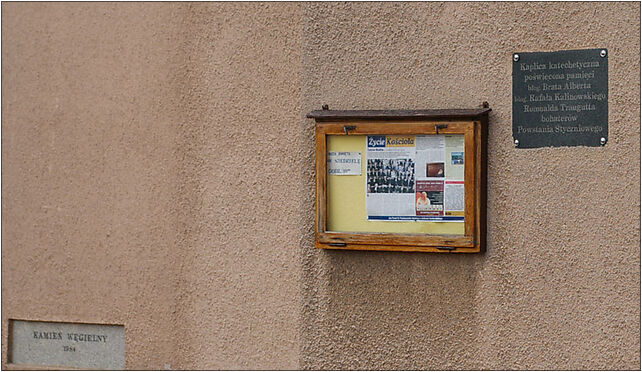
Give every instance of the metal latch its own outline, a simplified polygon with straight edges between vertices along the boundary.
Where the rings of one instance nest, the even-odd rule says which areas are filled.
[[[455,247],[449,247],[446,246],[442,247],[436,247],[437,249],[444,250],[453,250],[457,248]]]
[[[435,127],[435,134],[439,134],[438,131],[440,129],[444,129],[448,127],[448,125],[446,124],[436,124]]]
[[[346,135],[348,135],[348,131],[353,130],[357,129],[356,128],[356,126],[344,126],[344,131]]]

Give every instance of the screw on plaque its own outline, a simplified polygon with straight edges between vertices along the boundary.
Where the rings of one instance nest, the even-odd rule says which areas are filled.
[[[329,108],[328,104],[323,104],[322,106],[322,110],[329,110]]]
[[[515,147],[518,147],[519,145],[519,140],[515,139],[514,142]]]
[[[514,54],[513,57],[513,59],[515,62],[519,61],[520,56],[518,54]]]
[[[600,51],[600,56],[603,58],[607,56],[607,51],[608,50],[604,49]]]
[[[606,144],[607,140],[605,137],[601,137],[600,142],[601,145],[604,146]]]

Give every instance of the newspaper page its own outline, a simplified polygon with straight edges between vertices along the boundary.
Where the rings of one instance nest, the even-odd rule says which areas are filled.
[[[464,217],[464,135],[427,135],[425,136],[416,136],[416,157],[417,161],[416,190],[416,212],[418,216],[424,216],[429,220],[462,222]]]
[[[366,212],[368,220],[405,221],[443,221],[462,222],[464,217],[464,135],[419,135],[417,136],[368,136],[366,147]]]
[[[415,136],[366,136],[366,212],[368,220],[413,220],[416,215],[414,206],[415,190]]]
[[[444,217],[459,221],[463,221],[464,217],[464,206],[465,202],[464,193],[464,135],[445,135],[445,171],[446,175],[444,189]]]

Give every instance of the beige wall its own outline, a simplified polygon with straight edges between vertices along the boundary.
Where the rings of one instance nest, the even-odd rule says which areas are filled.
[[[300,59],[300,7],[295,4],[276,6],[256,4],[41,4],[3,3],[2,202],[2,325],[5,332],[8,318],[116,323],[126,325],[127,368],[145,369],[182,368],[297,368],[298,357],[299,234],[292,226],[299,225],[298,184],[290,179],[298,173],[298,136],[284,123],[297,123],[300,110],[298,71],[283,66],[298,66]],[[289,160],[282,161],[286,147],[290,149]],[[3,364],[6,360],[6,337],[3,341]]]
[[[488,149],[488,245],[486,254],[465,256],[396,253],[324,252],[310,255],[307,283],[318,291],[306,298],[317,310],[303,313],[305,323],[312,324],[302,338],[304,345],[303,366],[312,368],[491,369],[541,369],[640,368],[640,43],[640,4],[409,3],[383,4],[311,4],[304,7],[303,111],[319,108],[323,102],[333,109],[422,108],[474,107],[487,100],[491,107]],[[513,148],[511,121],[512,53],[518,51],[540,51],[603,47],[609,49],[609,144],[603,148],[547,148],[527,150]],[[305,240],[305,252],[312,251],[312,242]],[[312,230],[312,215],[304,223]]]
[[[514,3],[180,3],[77,4],[2,3],[2,366],[6,366],[7,326],[9,318],[126,324],[127,368],[292,369],[296,368],[445,369],[640,368],[640,4],[631,3],[534,4]],[[476,108],[483,100],[491,104],[488,176],[488,251],[480,255],[323,251],[313,249],[313,129],[305,114],[327,102],[332,109],[439,108]],[[609,144],[603,148],[514,149],[511,130],[511,54],[515,51],[537,51],[607,47],[609,51]]]

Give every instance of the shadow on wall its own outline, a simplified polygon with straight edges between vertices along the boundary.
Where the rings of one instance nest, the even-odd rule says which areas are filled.
[[[326,368],[351,369],[405,369],[464,368],[475,359],[476,350],[470,350],[477,336],[475,325],[475,286],[481,255],[408,253],[399,252],[321,251],[327,257],[327,298],[324,336],[329,355],[320,358],[319,363],[332,363]]]

